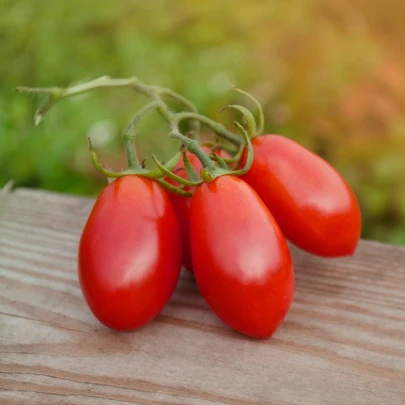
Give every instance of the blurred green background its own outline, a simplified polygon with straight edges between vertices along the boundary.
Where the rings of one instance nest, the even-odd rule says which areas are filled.
[[[121,1],[90,0],[84,1],[0,0],[0,187],[12,178],[18,186],[35,187],[69,193],[94,195],[106,184],[89,162],[86,137],[90,135],[104,163],[117,170],[123,168],[124,160],[119,137],[125,125],[146,100],[128,90],[105,90],[62,101],[53,108],[39,126],[33,127],[33,116],[39,100],[31,96],[14,93],[15,86],[62,86],[107,75],[114,77],[139,76],[144,82],[167,86],[190,98],[202,113],[230,125],[230,116],[220,117],[218,112],[221,107],[236,100],[229,86],[234,84],[251,92],[263,103],[266,117],[266,131],[289,136],[326,158],[343,174],[358,195],[364,218],[363,237],[405,245],[405,32],[403,0],[297,0],[167,1],[163,0]],[[140,154],[147,157],[152,151],[165,159],[179,146],[164,135],[165,126],[160,117],[154,115],[142,122],[137,142]]]

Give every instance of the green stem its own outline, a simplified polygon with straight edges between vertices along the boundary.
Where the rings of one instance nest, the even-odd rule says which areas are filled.
[[[228,164],[236,163],[237,161],[238,163],[241,158],[245,147],[244,143],[239,149],[235,155],[233,157],[229,158],[224,158],[224,161]]]
[[[127,79],[113,79],[107,76],[104,76],[97,79],[70,87],[66,88],[53,87],[49,88],[39,88],[17,87],[15,91],[22,92],[40,94],[46,94],[47,97],[37,110],[34,117],[36,126],[40,123],[44,116],[55,103],[62,99],[74,96],[97,89],[104,88],[130,87],[138,88],[140,92],[145,93],[144,85],[135,77]]]
[[[194,104],[185,98],[170,90],[154,86],[144,84],[136,77],[125,79],[113,79],[107,76],[103,76],[95,80],[66,88],[53,87],[51,88],[39,88],[17,87],[16,91],[31,93],[46,94],[48,96],[36,113],[35,120],[36,124],[39,124],[46,112],[58,101],[64,98],[70,97],[90,91],[102,88],[114,88],[125,87],[130,88],[146,96],[153,101],[161,102],[158,111],[166,121],[171,125],[174,119],[177,125],[182,120],[189,119],[207,125],[223,138],[234,144],[239,146],[242,142],[239,136],[226,129],[223,125],[197,113]],[[161,99],[160,94],[167,94],[186,104],[193,111],[189,112],[183,112],[175,114],[171,113]]]
[[[231,109],[235,109],[239,111],[245,117],[248,131],[248,134],[250,138],[251,138],[258,133],[257,132],[256,123],[254,118],[250,111],[244,107],[239,105],[228,105],[223,108],[222,108],[221,112],[226,109],[230,108]]]
[[[152,101],[152,102],[143,107],[132,119],[127,125],[123,132],[123,134],[131,135],[135,136],[135,129],[138,124],[143,117],[150,112],[156,110],[161,107],[162,102],[158,101]]]
[[[170,178],[175,181],[183,185],[188,186],[196,186],[200,184],[202,180],[200,180],[196,182],[185,179],[180,176],[177,175],[172,172],[159,162],[155,155],[152,154],[152,157],[155,163],[162,172]]]
[[[246,145],[247,151],[247,158],[244,167],[238,170],[233,170],[230,174],[238,176],[241,175],[245,174],[251,167],[253,163],[254,156],[254,152],[251,140],[248,133],[246,131],[237,121],[233,123],[237,126],[241,133],[244,139]]]
[[[188,178],[192,181],[197,181],[199,180],[199,176],[195,169],[189,160],[186,152],[183,152],[183,161],[184,167],[186,171]]]
[[[128,169],[140,169],[140,164],[137,156],[136,149],[134,143],[136,135],[135,129],[137,125],[140,121],[146,114],[159,108],[161,103],[158,101],[153,101],[141,109],[134,117],[129,123],[124,130],[122,135],[128,163]]]
[[[91,81],[66,88],[53,87],[49,88],[35,88],[25,87],[21,86],[16,88],[16,91],[29,93],[50,94],[59,98],[65,98],[73,96],[80,94],[100,88],[119,87],[130,87],[137,83],[138,79],[134,77],[127,79],[113,79],[107,76],[104,76],[97,79]]]
[[[185,98],[170,90],[145,84],[135,77],[127,79],[111,79],[107,75],[98,79],[67,88],[34,88],[18,87],[17,91],[43,94],[47,96],[36,113],[35,120],[37,125],[49,109],[60,100],[100,88],[110,88],[127,87],[148,97],[152,101],[138,113],[127,126],[123,133],[123,139],[129,167],[128,171],[117,173],[108,171],[100,164],[95,153],[91,151],[92,162],[98,170],[109,177],[119,177],[130,172],[136,174],[147,176],[148,172],[141,168],[137,157],[134,142],[136,133],[135,128],[141,118],[150,111],[157,110],[170,126],[169,136],[177,139],[185,145],[189,151],[197,156],[203,165],[204,171],[208,173],[205,178],[212,178],[226,173],[223,168],[218,168],[200,146],[197,140],[188,138],[179,131],[179,123],[183,120],[191,120],[195,130],[194,134],[198,133],[201,124],[207,125],[219,136],[239,147],[243,144],[241,137],[228,130],[221,124],[214,121],[203,115],[197,113],[194,105]],[[160,95],[168,95],[180,101],[193,111],[173,113],[163,101]],[[255,123],[249,112],[242,107],[232,106],[238,109],[247,119],[249,133],[254,132]],[[189,186],[201,183],[189,181],[173,176],[173,178],[183,184]],[[246,140],[247,134],[242,127],[240,129],[250,152],[251,148],[250,140]],[[162,173],[169,175],[170,171],[154,159]],[[243,170],[247,170],[251,163],[251,159],[249,159]]]
[[[175,115],[179,123],[180,121],[190,119],[197,120],[202,123],[208,126],[216,133],[223,138],[236,145],[239,146],[242,142],[241,138],[225,128],[225,126],[212,120],[205,116],[197,113],[191,112],[182,112]]]
[[[228,170],[228,167],[224,159],[218,155],[214,153],[211,153],[210,155],[211,159],[215,160],[220,168],[227,170]]]
[[[246,91],[233,87],[234,90],[239,93],[244,95],[250,99],[254,104],[256,106],[258,113],[258,126],[257,133],[253,135],[261,134],[263,132],[264,126],[264,115],[262,107],[258,100]]]
[[[163,88],[159,86],[153,86],[153,88],[157,94],[162,95],[167,95],[180,102],[184,104],[191,112],[198,113],[196,106],[189,100],[183,96],[172,90],[171,89]],[[197,120],[192,120],[190,124],[192,131],[191,135],[191,139],[199,140],[199,134],[201,127],[201,123]]]
[[[103,166],[100,162],[97,156],[97,155],[93,149],[92,143],[90,137],[88,137],[89,148],[90,156],[91,161],[95,169],[99,171],[100,173],[109,178],[117,178],[122,176],[122,174],[118,172],[113,172],[106,169]]]
[[[182,134],[181,134],[176,125],[173,125],[173,129],[169,132],[169,136],[178,140],[184,144],[191,153],[195,154],[205,168],[207,168],[211,170],[215,170],[216,168],[214,164],[206,153],[202,149],[197,141],[188,138]]]
[[[141,167],[137,156],[135,147],[134,142],[134,135],[127,134],[123,134],[123,142],[128,164],[128,168],[131,169],[138,169]]]
[[[186,197],[190,197],[192,196],[192,192],[184,190],[182,188],[174,186],[166,181],[162,179],[156,179],[157,182],[167,189],[179,195]]]
[[[200,173],[201,179],[205,182],[209,182],[213,181],[215,177],[213,176],[212,175],[208,169],[204,168],[202,168]]]

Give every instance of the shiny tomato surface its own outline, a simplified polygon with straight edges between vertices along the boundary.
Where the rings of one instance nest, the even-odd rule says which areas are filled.
[[[194,274],[200,291],[210,306],[220,319],[235,330],[252,337],[268,339],[280,325],[287,314],[293,297],[294,283],[294,275],[290,254],[283,235],[274,219],[255,191],[244,180],[231,176],[222,176],[208,183],[204,183],[197,188],[192,198],[191,209],[191,243]]]
[[[161,186],[154,181],[137,176],[125,176],[110,183],[99,196],[84,228],[80,242],[78,262],[79,278],[83,294],[92,312],[105,325],[116,330],[128,330],[137,328],[147,323],[158,315],[171,296],[178,280],[181,266],[181,236],[178,221],[173,207],[167,194]]]
[[[183,264],[187,270],[192,271],[192,265],[190,245],[190,215],[191,197],[186,197],[170,192],[169,193],[170,198],[175,208],[181,228],[183,252]],[[190,162],[198,174],[202,167],[200,160],[193,154],[189,152],[186,152]],[[188,178],[187,174],[184,168],[183,160],[181,159],[176,166],[173,171],[179,176],[186,179]],[[231,156],[226,152],[221,150],[214,152],[223,158],[228,158]],[[209,147],[203,146],[201,147],[205,152],[209,151]],[[169,179],[165,179],[172,184],[178,185],[177,183]],[[191,187],[190,190],[194,190]]]
[[[277,135],[266,135],[253,138],[254,161],[250,170],[242,177],[260,196],[276,220],[286,237],[297,246],[309,252],[322,256],[336,257],[353,254],[359,241],[361,229],[361,215],[357,200],[353,192],[341,175],[328,163],[320,157],[290,139]],[[240,163],[244,164],[246,157],[246,149]]]

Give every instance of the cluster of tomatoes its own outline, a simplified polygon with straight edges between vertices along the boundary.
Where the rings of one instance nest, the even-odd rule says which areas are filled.
[[[182,264],[193,273],[201,294],[221,320],[235,330],[251,337],[264,338],[270,337],[280,325],[287,314],[293,298],[294,286],[294,271],[286,238],[302,249],[320,256],[335,257],[353,254],[360,237],[361,219],[358,203],[351,189],[339,173],[324,160],[290,139],[277,135],[260,135],[252,140],[254,156],[251,168],[240,177],[224,174],[207,180],[192,189],[192,198],[168,192],[154,180],[135,175],[128,175],[111,182],[99,197],[83,231],[79,251],[79,275],[83,293],[93,313],[104,325],[119,330],[131,330],[146,324],[159,314],[174,292]],[[187,160],[198,173],[204,167],[194,154],[187,152]],[[174,170],[182,178],[188,178],[181,160]],[[239,163],[242,167],[246,163],[248,151],[246,146]],[[221,150],[214,153],[225,158],[230,156]]]
[[[176,287],[182,265],[194,275],[201,294],[220,319],[238,332],[255,338],[268,338],[274,333],[288,313],[294,294],[294,271],[286,238],[301,249],[320,256],[335,257],[353,254],[360,238],[361,216],[355,195],[340,174],[324,160],[290,139],[277,135],[259,135],[263,127],[263,112],[259,103],[248,93],[235,89],[255,103],[258,110],[259,131],[251,111],[239,105],[226,106],[239,111],[245,117],[247,130],[236,122],[243,139],[207,117],[200,114],[189,100],[169,89],[143,83],[136,77],[117,79],[104,76],[98,79],[65,88],[34,88],[20,87],[16,90],[47,96],[34,116],[37,124],[56,102],[67,97],[102,88],[128,88],[147,96],[150,102],[139,111],[124,130],[123,137],[129,168],[118,173],[103,168],[92,148],[90,154],[94,167],[109,178],[115,178],[99,196],[84,228],[80,242],[78,260],[79,279],[84,297],[95,316],[106,326],[121,331],[139,328],[154,319],[168,302]],[[158,170],[150,171],[140,165],[134,145],[135,127],[144,115],[155,110],[170,124],[169,136],[182,142],[186,149],[180,162],[180,153],[163,165],[153,156]],[[200,123],[208,126],[226,142],[208,147],[197,142]],[[172,112],[161,97],[168,96],[187,106],[188,112]],[[186,137],[178,128],[181,120],[193,120],[193,137]]]

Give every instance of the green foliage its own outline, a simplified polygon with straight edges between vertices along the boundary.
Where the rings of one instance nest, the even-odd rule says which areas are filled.
[[[384,11],[386,25],[397,20],[394,4],[390,5],[391,15],[382,7],[355,0],[350,9],[337,0],[232,1],[216,0],[193,1],[181,0],[120,1],[94,0],[80,1],[0,0],[0,55],[0,185],[13,178],[18,186],[28,186],[78,194],[96,194],[106,182],[91,168],[85,137],[90,134],[102,160],[117,171],[125,165],[119,134],[145,100],[140,96],[126,90],[107,90],[62,101],[54,107],[39,126],[33,126],[34,113],[40,99],[13,92],[16,86],[63,86],[105,75],[116,77],[139,76],[143,81],[169,87],[191,99],[202,113],[229,124],[233,113],[219,114],[219,108],[238,98],[230,89],[232,83],[255,94],[265,106],[266,130],[290,136],[323,156],[342,172],[359,196],[364,218],[364,237],[405,244],[405,82],[405,63],[398,55],[402,54],[395,40],[404,30],[398,21],[395,36],[380,37],[377,16]],[[165,136],[165,125],[159,116],[153,115],[141,123],[137,144],[141,157],[147,157],[153,152],[163,161],[179,146]]]

